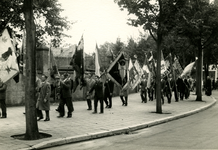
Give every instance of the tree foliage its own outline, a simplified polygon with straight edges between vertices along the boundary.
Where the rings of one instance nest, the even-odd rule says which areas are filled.
[[[62,36],[68,36],[62,33],[64,29],[69,29],[70,22],[69,21],[68,22],[66,16],[64,19],[60,14],[63,9],[61,9],[61,5],[58,2],[58,0],[34,0],[33,3],[33,9],[36,27],[36,37],[37,42],[44,43],[48,37],[51,37],[51,41],[54,47],[55,46],[60,46]],[[25,28],[24,21],[23,8],[23,4],[24,0],[1,0],[0,3],[0,30],[3,30],[8,23],[10,27],[15,28],[19,30],[23,30]],[[19,38],[21,37],[17,32],[17,37]]]

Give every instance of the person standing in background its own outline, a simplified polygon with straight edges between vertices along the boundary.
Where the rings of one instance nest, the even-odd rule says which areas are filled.
[[[42,75],[42,82],[41,87],[39,92],[38,101],[37,99],[38,103],[38,108],[40,111],[44,110],[46,114],[46,117],[44,121],[50,121],[50,117],[49,113],[50,107],[50,102],[51,88],[50,84],[45,80],[47,80],[47,76],[46,75]],[[39,117],[38,121],[42,119],[43,118],[42,115],[42,111],[41,113],[41,117]]]

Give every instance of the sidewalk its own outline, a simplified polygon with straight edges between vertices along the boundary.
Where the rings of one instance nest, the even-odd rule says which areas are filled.
[[[148,101],[148,103],[141,103],[140,94],[138,93],[133,94],[129,95],[128,106],[121,106],[121,101],[119,97],[113,97],[113,105],[111,109],[104,109],[104,114],[92,114],[92,111],[87,111],[87,105],[86,101],[82,101],[74,102],[74,107],[73,118],[56,118],[59,114],[54,110],[57,108],[57,104],[51,105],[50,117],[51,121],[47,122],[41,121],[38,122],[39,132],[47,133],[52,135],[52,137],[38,140],[30,141],[18,140],[11,137],[13,135],[24,134],[26,129],[25,116],[23,113],[26,109],[23,107],[10,107],[7,109],[8,117],[7,119],[0,119],[0,149],[14,150],[21,149],[25,150],[30,149],[38,149],[58,145],[92,139],[107,136],[130,132],[136,130],[148,127],[183,117],[193,114],[206,109],[212,106],[216,103],[216,100],[212,97],[203,96],[203,102],[199,102],[195,101],[196,96],[191,94],[189,99],[177,102],[173,98],[171,104],[168,104],[165,96],[165,103],[162,107],[163,114],[153,113],[156,112],[156,101]],[[100,110],[98,104],[98,111]]]

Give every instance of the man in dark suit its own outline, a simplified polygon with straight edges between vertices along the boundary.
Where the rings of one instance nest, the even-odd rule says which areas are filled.
[[[111,108],[112,106],[112,98],[114,86],[114,83],[109,79],[107,79],[104,85],[105,86],[104,93],[104,99],[106,106],[106,108]],[[107,97],[109,100],[109,104],[107,99]]]
[[[103,92],[103,84],[100,77],[96,75],[95,78],[96,81],[94,85],[89,92],[90,95],[94,89],[95,90],[94,101],[94,110],[93,114],[96,114],[97,112],[98,101],[100,101],[100,113],[103,113],[104,108],[102,107],[104,107],[103,104],[103,97],[104,99]]]
[[[161,81],[161,94],[162,104],[164,104],[164,94],[166,86],[166,82],[165,79],[162,78]]]
[[[169,80],[167,76],[165,78],[166,85],[165,86],[165,91],[167,99],[169,104],[171,103],[172,93],[171,85]]]
[[[72,117],[73,107],[72,100],[71,85],[71,81],[68,74],[66,73],[65,72],[63,81],[60,81],[60,100],[61,98],[60,103],[59,109],[60,115],[57,117],[59,118],[64,116],[65,115],[65,111],[64,107],[65,103],[68,109],[68,114],[67,118],[71,118]]]
[[[185,85],[183,80],[182,77],[178,77],[177,82],[176,81],[178,88],[178,89],[180,96],[180,100],[183,100],[185,93]]]
[[[140,84],[141,91],[140,95],[141,95],[142,104],[143,102],[146,103],[147,103],[147,81],[144,74],[142,76],[142,80]]]
[[[170,84],[172,88],[173,93],[174,91],[175,102],[178,102],[178,94],[177,85],[174,79],[171,78],[170,80]]]

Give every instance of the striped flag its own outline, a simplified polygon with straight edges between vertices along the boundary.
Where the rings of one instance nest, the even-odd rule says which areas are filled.
[[[96,42],[95,55],[95,75],[99,76],[100,78],[100,69],[99,56],[99,52],[98,47]]]
[[[19,69],[17,61],[17,58],[15,54],[15,47],[12,42],[14,41],[10,36],[8,30],[6,29],[5,28],[0,37],[0,76],[1,80],[5,83],[6,82],[10,79],[14,77],[19,73]]]

